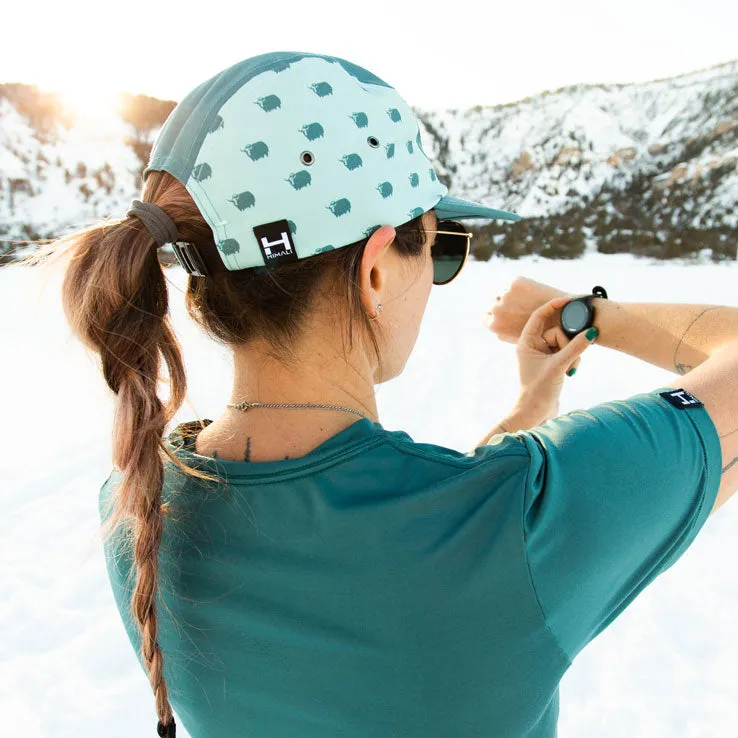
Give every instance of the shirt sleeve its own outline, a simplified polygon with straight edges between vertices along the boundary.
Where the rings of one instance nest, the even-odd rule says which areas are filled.
[[[658,575],[673,565],[692,543],[714,506],[721,479],[722,452],[717,431],[704,405],[677,408],[659,394],[676,391],[672,386],[557,416],[541,425],[515,434],[527,446],[531,459],[524,495],[523,532],[530,575],[540,606],[553,635],[570,660],[615,619]]]

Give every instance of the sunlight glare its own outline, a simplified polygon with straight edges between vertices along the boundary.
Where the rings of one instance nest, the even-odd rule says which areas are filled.
[[[108,118],[116,109],[121,94],[120,90],[110,88],[103,83],[97,84],[93,82],[71,86],[56,90],[62,104],[77,123],[91,122]]]

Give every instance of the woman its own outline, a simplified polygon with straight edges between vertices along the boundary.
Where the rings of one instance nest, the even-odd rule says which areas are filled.
[[[297,52],[276,52],[245,59],[198,86],[177,105],[159,135],[144,175],[143,194],[123,218],[59,239],[70,259],[63,287],[64,310],[79,339],[99,354],[105,382],[117,396],[113,471],[100,492],[107,570],[125,628],[155,694],[159,736],[175,736],[173,707],[193,738],[217,736],[555,736],[559,682],[575,655],[690,546],[719,496],[722,454],[738,456],[738,434],[727,435],[736,417],[738,309],[717,307],[618,305],[601,296],[591,300],[603,343],[669,369],[673,360],[699,367],[673,385],[557,417],[560,388],[597,330],[564,331],[562,309],[577,296],[519,278],[491,310],[491,331],[517,345],[522,393],[509,414],[469,453],[423,443],[379,423],[373,385],[400,375],[413,347],[432,285],[446,284],[459,274],[470,249],[462,218],[518,219],[516,215],[448,196],[422,148],[417,118],[396,91],[369,71],[340,58]],[[185,367],[168,318],[167,289],[155,247],[170,242],[189,277],[186,300],[190,317],[235,354],[232,399],[217,419],[185,422],[163,435],[186,394]],[[165,402],[156,395],[161,356],[169,369],[170,395]],[[738,488],[738,477],[726,467],[720,502]],[[683,332],[696,316],[711,330]]]

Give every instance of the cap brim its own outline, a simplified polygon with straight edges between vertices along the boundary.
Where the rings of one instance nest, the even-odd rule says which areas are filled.
[[[501,219],[511,221],[518,221],[522,218],[514,213],[491,208],[481,204],[453,197],[447,195],[440,198],[440,199],[433,208],[439,220],[446,219],[480,218],[495,219]]]

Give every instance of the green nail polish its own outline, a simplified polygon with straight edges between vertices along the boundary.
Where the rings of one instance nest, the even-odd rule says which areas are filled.
[[[573,368],[567,372],[567,376],[572,376],[576,373],[577,369],[575,368]]]
[[[598,331],[596,327],[591,327],[587,332],[585,337],[589,340],[591,341],[595,339],[598,335]]]

